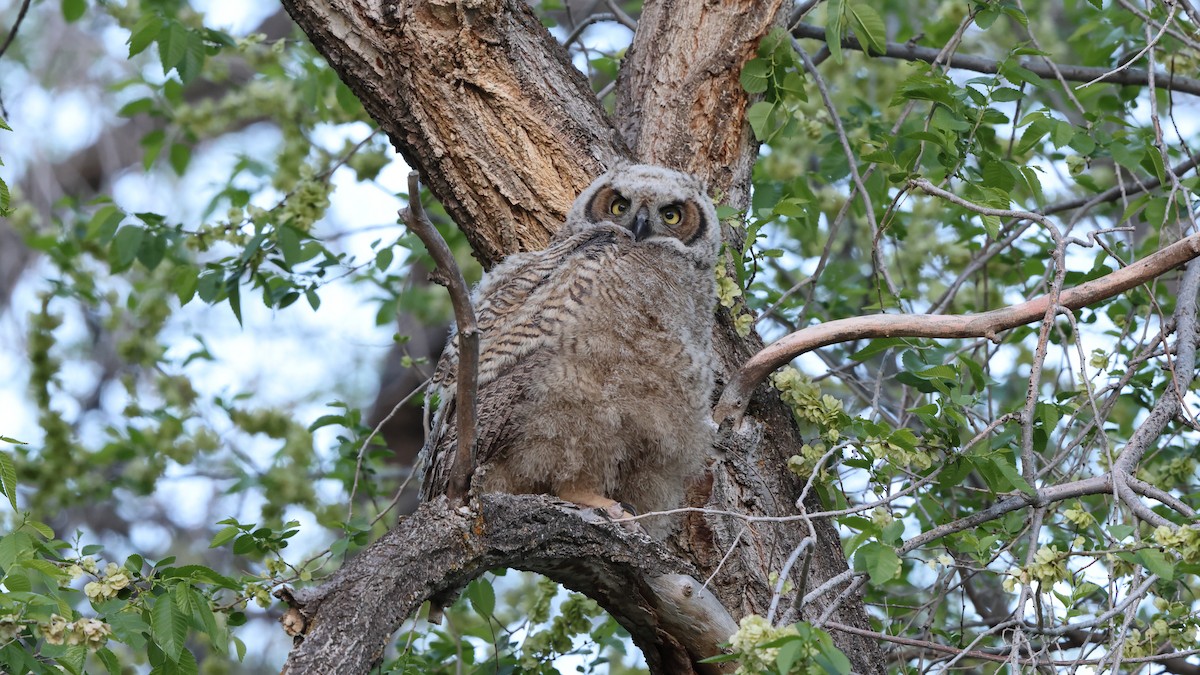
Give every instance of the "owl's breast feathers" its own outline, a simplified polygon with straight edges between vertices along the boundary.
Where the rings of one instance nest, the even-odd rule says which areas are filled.
[[[708,431],[695,426],[707,409],[711,380],[707,356],[715,298],[711,269],[696,279],[696,265],[670,247],[635,241],[628,230],[610,223],[603,223],[556,240],[545,251],[512,255],[492,270],[475,291],[474,298],[480,345],[477,466],[483,468],[489,488],[515,492],[554,492],[563,486],[557,482],[562,475],[613,473],[594,488],[604,493],[619,493],[629,483],[611,470],[590,465],[592,455],[611,453],[611,466],[627,466],[630,445],[652,446],[640,450],[670,455],[698,451],[694,448],[677,448],[657,437],[682,424],[677,438],[690,445],[705,444]],[[425,500],[444,492],[456,440],[453,400],[458,359],[456,339],[452,336],[436,369],[431,389],[442,398],[424,451],[426,463],[422,496]],[[667,488],[651,483],[640,491],[668,495],[641,500],[628,494],[620,497],[640,508],[664,507],[672,501]],[[694,469],[694,461],[670,459],[657,470]]]

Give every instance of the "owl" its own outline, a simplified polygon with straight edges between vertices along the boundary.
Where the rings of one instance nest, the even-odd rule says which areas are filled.
[[[582,506],[610,509],[620,502],[641,513],[677,507],[687,478],[702,468],[714,435],[709,413],[714,382],[711,344],[716,296],[714,269],[720,244],[719,221],[700,179],[658,166],[623,164],[598,177],[575,201],[564,224],[545,250],[511,255],[487,274],[472,294],[480,338],[477,460],[472,492],[547,493]],[[422,499],[428,500],[445,492],[456,443],[454,400],[458,357],[456,336],[452,333],[431,384],[440,401],[423,453],[425,465]]]

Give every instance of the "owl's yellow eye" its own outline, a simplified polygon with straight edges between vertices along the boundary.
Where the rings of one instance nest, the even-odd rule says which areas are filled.
[[[660,212],[663,222],[672,226],[677,225],[681,219],[681,212],[678,206],[672,205],[660,209]]]
[[[624,214],[628,209],[630,205],[629,200],[618,196],[613,201],[610,206],[610,213],[617,216]]]

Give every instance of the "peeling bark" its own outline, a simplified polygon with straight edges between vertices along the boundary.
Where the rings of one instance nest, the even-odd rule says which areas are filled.
[[[666,0],[648,3],[618,82],[616,115],[623,141],[584,80],[525,3],[515,0],[365,2],[349,0],[284,0],[284,5],[459,224],[485,267],[512,251],[540,249],[562,221],[575,195],[616,158],[630,156],[688,170],[704,177],[735,207],[747,206],[751,165],[757,151],[744,116],[750,100],[737,80],[743,64],[754,55],[759,40],[780,20],[781,2]],[[753,515],[794,515],[801,484],[784,466],[801,445],[790,410],[773,394],[759,392],[749,409],[751,435],[728,435],[718,444],[707,477],[690,488],[687,503]],[[696,568],[700,579],[716,574],[710,586],[733,618],[766,613],[774,591],[769,575],[777,572],[809,531],[796,523],[756,524],[748,528],[736,517],[692,513],[668,544],[677,558]],[[830,522],[818,521],[808,564],[792,567],[794,587],[811,589],[847,569],[840,541]],[[725,379],[762,346],[755,335],[745,340],[734,333],[730,314],[723,312],[716,334],[719,379]],[[836,632],[834,638],[859,673],[883,672],[880,651],[872,639]],[[851,596],[830,617],[849,626],[868,628],[862,601]],[[806,619],[816,618],[838,593],[831,593],[798,611]],[[576,587],[605,605],[603,586]],[[726,241],[736,249],[741,245],[739,234],[729,230]],[[321,622],[332,616],[333,602],[321,608]],[[684,672],[662,664],[654,672]]]
[[[749,204],[750,174],[758,149],[745,115],[752,100],[738,80],[744,63],[755,56],[759,41],[784,17],[781,0],[741,0],[718,2],[696,2],[692,0],[662,0],[645,4],[635,37],[619,73],[615,116],[621,133],[639,160],[661,164],[700,175],[725,196],[723,201],[741,209]]]

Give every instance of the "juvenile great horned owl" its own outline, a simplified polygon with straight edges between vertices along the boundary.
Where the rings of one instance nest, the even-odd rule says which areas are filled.
[[[700,469],[712,439],[708,418],[713,385],[711,343],[715,302],[714,270],[720,242],[719,220],[700,180],[688,175],[651,165],[621,165],[598,177],[578,198],[547,250],[510,255],[484,278],[472,296],[480,335],[477,468],[471,487],[476,492],[549,493],[581,505],[608,508],[621,501],[641,512],[668,509],[679,504],[686,477]],[[426,465],[422,497],[425,501],[445,491],[457,439],[453,399],[458,358],[456,335],[452,335],[434,375],[433,388],[442,400],[424,451]]]

